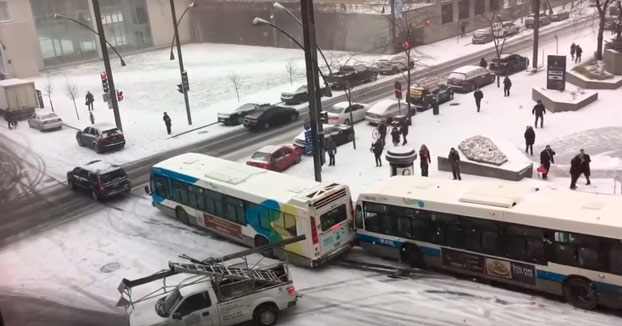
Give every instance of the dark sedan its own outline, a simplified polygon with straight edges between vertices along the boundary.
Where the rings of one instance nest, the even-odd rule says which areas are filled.
[[[489,70],[493,73],[497,75],[503,76],[526,70],[529,63],[528,58],[515,54],[504,54],[497,58],[493,58],[489,66]]]
[[[222,123],[225,125],[237,125],[242,124],[245,116],[249,113],[261,107],[267,107],[271,104],[265,104],[247,103],[242,105],[237,108],[232,112],[228,113],[218,113],[217,118],[218,116],[218,122]]]
[[[251,130],[269,129],[270,127],[286,124],[295,121],[300,117],[298,111],[292,108],[273,105],[265,107],[261,107],[247,114],[243,123],[245,127]]]
[[[309,95],[306,84],[298,88],[293,92],[281,92],[281,101],[288,105],[292,105],[304,103],[309,101]],[[324,87],[320,89],[322,98],[323,96],[331,97],[332,95],[330,88]]]
[[[331,137],[334,142],[337,146],[351,142],[354,138],[354,131],[352,126],[344,124],[335,125],[323,124],[323,132],[326,137]],[[305,132],[303,131],[295,137],[293,144],[300,148],[305,148]]]

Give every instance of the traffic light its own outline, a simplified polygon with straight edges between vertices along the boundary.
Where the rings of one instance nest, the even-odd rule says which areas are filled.
[[[395,91],[395,96],[396,98],[401,100],[402,98],[402,92],[401,83],[399,81],[395,81],[394,87]]]
[[[431,20],[430,19],[426,19],[425,21],[425,25],[429,27],[431,24]]]
[[[321,113],[320,111],[320,121],[323,123],[328,123],[328,113],[326,111],[322,111]]]
[[[117,99],[118,101],[122,101],[124,98],[123,93],[122,91],[118,91],[117,89],[116,93],[117,91]]]
[[[107,76],[106,72],[102,72],[100,75],[101,77],[102,85],[104,93],[108,93],[109,91],[109,85]]]
[[[186,92],[190,91],[189,90],[189,84],[188,75],[186,71],[184,70],[182,73],[182,84],[184,89],[185,87]]]

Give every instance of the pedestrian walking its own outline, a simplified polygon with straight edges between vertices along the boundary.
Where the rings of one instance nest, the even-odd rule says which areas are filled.
[[[570,52],[572,61],[576,60],[575,59],[576,45],[574,42],[573,42],[570,47]]]
[[[460,157],[458,151],[454,148],[452,147],[449,152],[448,159],[451,165],[452,170],[453,180],[461,180],[460,169],[459,165],[460,163]]]
[[[85,97],[85,105],[86,105],[88,110],[91,111],[94,109],[93,105],[94,101],[94,97],[92,93],[89,91],[87,91],[87,93]]]
[[[533,156],[533,145],[535,142],[535,133],[534,129],[530,126],[527,126],[524,135],[526,146],[525,151],[526,153],[530,153],[531,156]]]
[[[591,185],[590,178],[589,178],[591,173],[590,168],[591,159],[589,155],[584,153],[584,149],[580,149],[581,167],[581,171],[584,175],[586,179],[586,185]]]
[[[576,187],[576,183],[578,179],[582,172],[582,162],[580,156],[580,154],[577,154],[571,161],[571,166],[570,170],[571,180],[570,189],[574,190],[578,187]]]
[[[579,44],[578,46],[577,44],[575,51],[575,63],[580,63],[581,61],[582,53],[583,51]]]
[[[402,145],[406,145],[407,143],[407,136],[409,131],[408,128],[409,128],[408,123],[407,121],[404,121],[401,126],[400,129],[400,133],[401,133],[403,137],[403,141]]]
[[[484,96],[482,91],[481,91],[479,87],[478,87],[476,91],[474,93],[475,103],[476,101],[477,112],[480,112],[481,102]]]
[[[487,68],[488,64],[484,57],[482,57],[480,61],[479,65],[484,68]]]
[[[167,113],[165,112],[164,111],[163,120],[164,121],[166,126],[167,132],[170,136],[171,132],[171,119]]]
[[[375,159],[376,167],[380,167],[382,166],[382,162],[381,157],[384,147],[384,143],[379,137],[378,140],[377,138],[373,144],[372,142],[372,147],[369,149],[374,153]]]
[[[461,24],[460,28],[461,30],[461,37],[464,37],[465,35],[466,29],[468,22],[464,21]]]
[[[538,120],[540,120],[540,125],[542,129],[543,127],[544,114],[546,114],[546,109],[541,100],[538,100],[537,103],[532,110],[532,114],[535,115],[535,121],[534,125],[536,129],[537,128]]]
[[[421,145],[419,153],[420,159],[421,176],[424,177],[428,177],[428,171],[429,165],[431,162],[430,154],[428,149],[426,145],[424,144],[422,145]]]
[[[382,120],[378,126],[378,131],[384,147],[385,143],[386,144],[387,126],[386,122]]]
[[[95,119],[92,111],[89,111],[89,118],[91,122],[91,124],[95,124]]]
[[[392,128],[391,133],[393,145],[396,147],[399,146],[400,140],[400,134],[399,127],[396,125],[395,124]]]
[[[506,75],[503,81],[504,89],[504,96],[510,96],[510,89],[512,85],[512,83],[508,76]]]
[[[546,145],[545,149],[540,153],[540,160],[541,166],[543,169],[538,168],[539,172],[543,173],[542,174],[542,179],[546,180],[550,169],[551,164],[555,164],[554,159],[554,155],[556,155],[556,153],[551,149],[550,145]]]
[[[330,137],[325,138],[325,149],[329,156],[329,166],[334,166],[335,164],[336,146],[335,142],[331,139],[333,138],[329,136]]]

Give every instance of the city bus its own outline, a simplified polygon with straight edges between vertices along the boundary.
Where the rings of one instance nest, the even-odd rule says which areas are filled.
[[[346,251],[352,246],[354,238],[353,225],[353,210],[349,186],[333,183],[321,183],[197,153],[186,153],[158,163],[152,167],[150,175],[150,187],[146,189],[151,196],[153,205],[166,214],[174,217],[183,223],[206,229],[225,238],[251,247],[274,243],[299,235],[306,235],[306,240],[287,245],[284,252],[273,252],[278,256],[284,255],[292,263],[314,267]]]
[[[549,188],[540,190],[521,183],[479,183],[407,176],[396,176],[360,195],[356,204],[355,221],[357,243],[371,253],[400,260],[411,265],[423,268],[429,267],[563,296],[570,304],[583,309],[594,309],[598,304],[616,309],[622,309],[622,197]]]

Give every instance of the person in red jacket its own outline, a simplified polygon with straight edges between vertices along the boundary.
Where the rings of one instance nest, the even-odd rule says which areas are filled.
[[[428,177],[428,171],[429,165],[431,162],[430,154],[428,149],[424,143],[420,148],[419,154],[420,160],[421,176],[424,177]]]

